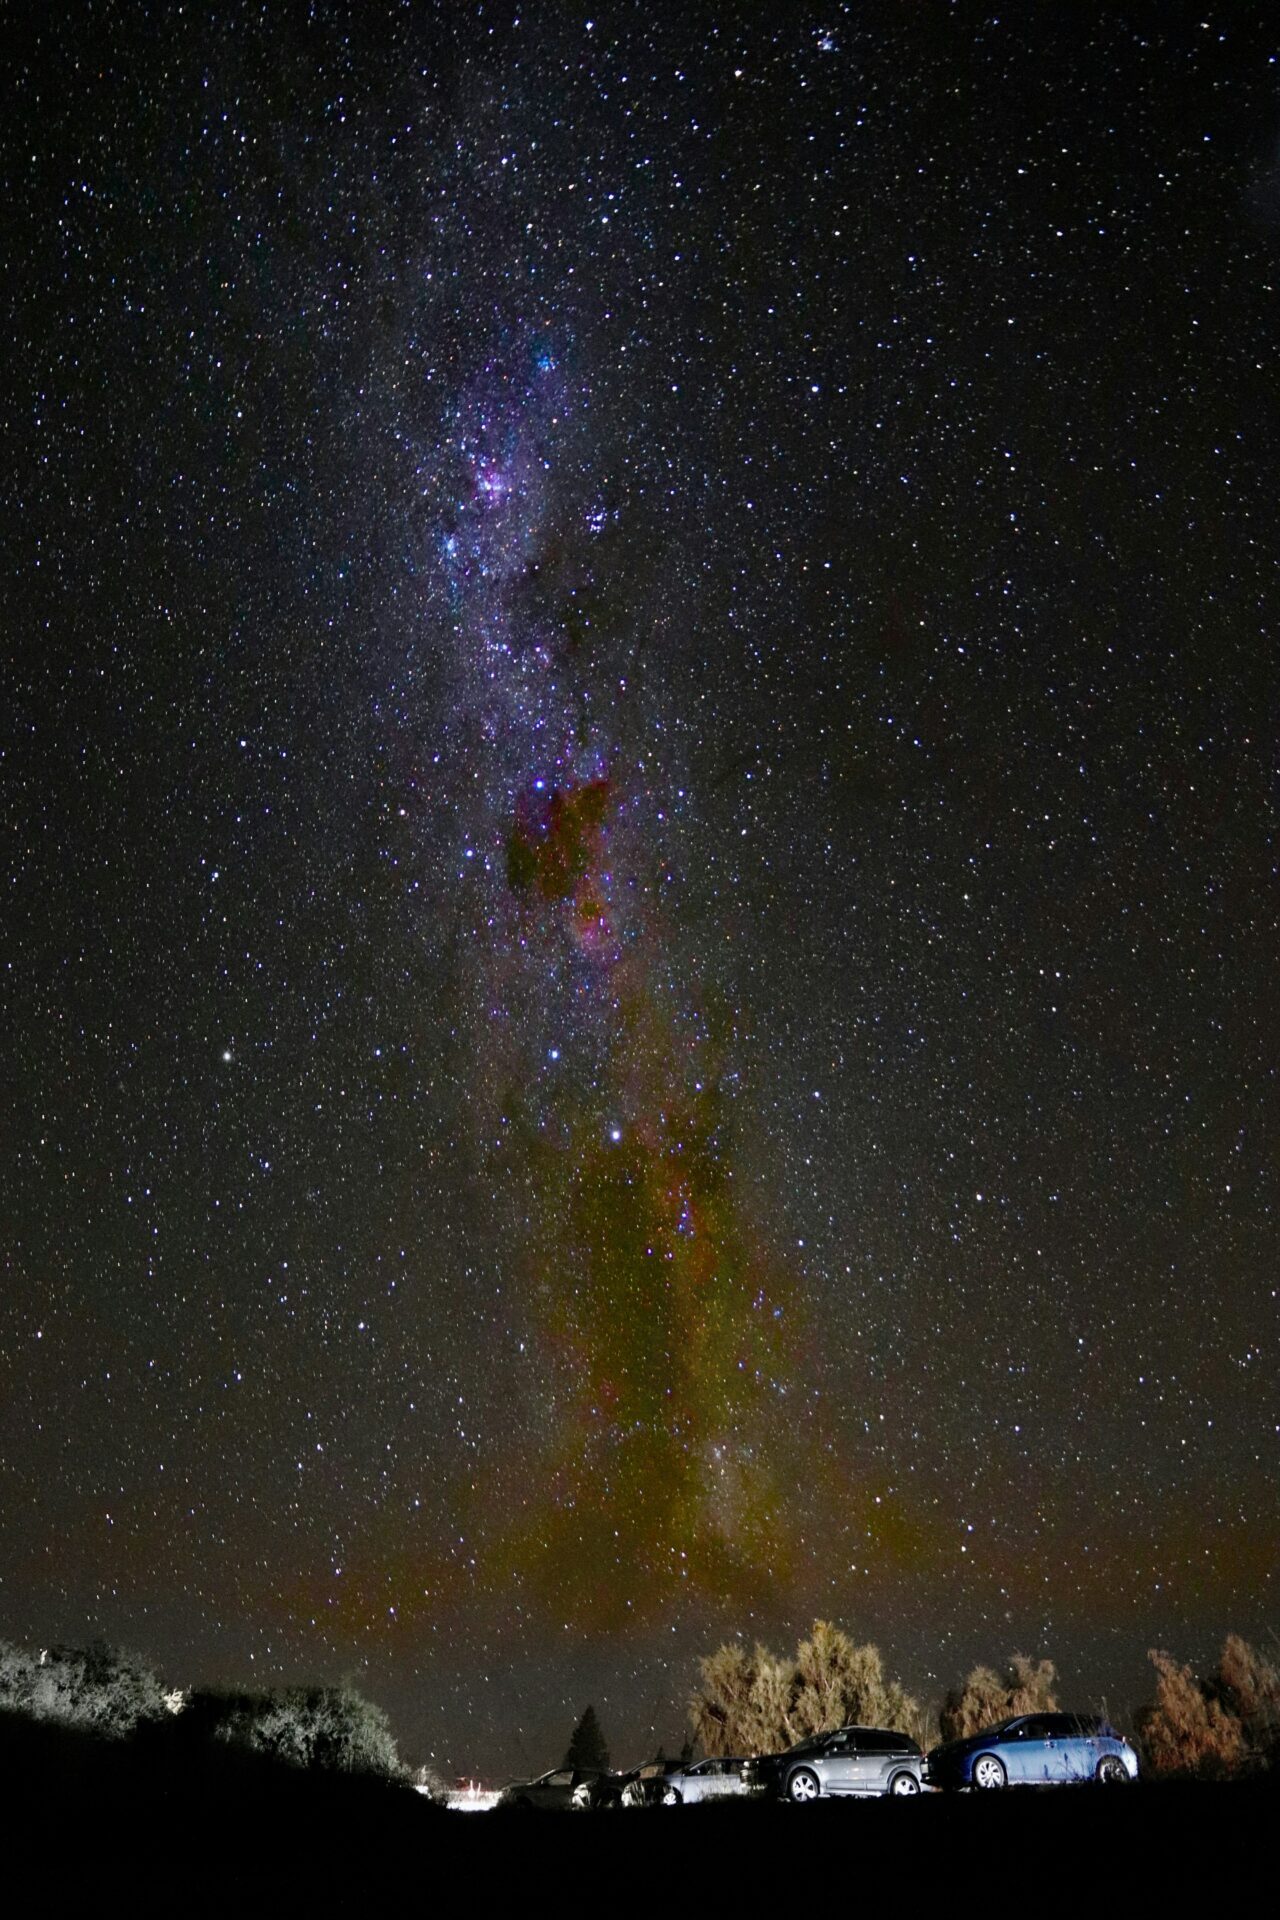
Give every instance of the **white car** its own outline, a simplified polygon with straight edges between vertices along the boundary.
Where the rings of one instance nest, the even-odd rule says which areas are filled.
[[[705,1759],[695,1763],[660,1762],[641,1768],[622,1790],[623,1805],[630,1807],[659,1805],[674,1806],[742,1796],[747,1792],[742,1779],[743,1758],[725,1756]]]

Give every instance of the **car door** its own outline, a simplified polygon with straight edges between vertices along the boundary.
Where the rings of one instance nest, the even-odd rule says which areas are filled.
[[[880,1757],[873,1750],[874,1744],[864,1731],[850,1736],[850,1781],[847,1790],[859,1794],[875,1792],[875,1777],[880,1771]]]
[[[571,1769],[559,1769],[544,1775],[539,1783],[538,1804],[551,1809],[570,1807],[575,1776]]]
[[[857,1793],[859,1757],[854,1737],[851,1733],[840,1731],[831,1735],[825,1743],[817,1770],[822,1778],[824,1791],[835,1794]]]
[[[1045,1783],[1061,1779],[1061,1742],[1055,1738],[1054,1716],[1032,1716],[1021,1722],[1016,1746],[1019,1762],[1018,1780],[1028,1784]]]
[[[1097,1722],[1068,1715],[1053,1716],[1056,1723],[1055,1741],[1057,1746],[1061,1777],[1073,1781],[1091,1780],[1094,1775],[1101,1747],[1096,1731]]]
[[[860,1731],[855,1735],[858,1755],[856,1774],[857,1780],[856,1789],[859,1793],[871,1795],[885,1793],[891,1775],[918,1760],[918,1756],[891,1731],[870,1729]]]
[[[679,1785],[679,1789],[686,1803],[696,1803],[712,1796],[715,1783],[711,1772],[718,1762],[707,1759],[688,1769]]]
[[[1035,1723],[1028,1717],[1012,1722],[1000,1731],[998,1751],[1010,1784],[1025,1783],[1034,1777],[1032,1769],[1034,1764],[1032,1730]]]

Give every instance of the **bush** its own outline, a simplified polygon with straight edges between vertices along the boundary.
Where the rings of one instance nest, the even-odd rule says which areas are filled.
[[[216,1718],[215,1737],[300,1768],[400,1777],[402,1770],[387,1718],[381,1709],[350,1687],[294,1687],[256,1696],[241,1696],[226,1700]]]
[[[35,1654],[8,1643],[0,1643],[0,1707],[37,1720],[59,1722],[117,1740],[131,1736],[142,1722],[161,1719],[172,1702],[156,1675],[140,1661],[98,1642],[85,1649],[57,1647]]]
[[[1140,1715],[1140,1732],[1149,1768],[1158,1773],[1224,1777],[1246,1769],[1275,1763],[1280,1725],[1280,1672],[1238,1634],[1227,1637],[1215,1667],[1204,1679],[1197,1678],[1189,1665],[1178,1663],[1166,1652],[1154,1649],[1149,1655],[1156,1672],[1155,1700]]]
[[[982,1664],[971,1671],[961,1689],[949,1692],[940,1713],[940,1726],[943,1740],[963,1739],[1005,1718],[1028,1713],[1056,1711],[1058,1702],[1055,1694],[1056,1668],[1050,1660],[1036,1661],[1020,1653],[1013,1653],[1003,1674]]]
[[[918,1703],[896,1681],[885,1677],[881,1652],[873,1645],[858,1646],[842,1629],[826,1621],[816,1621],[794,1657],[778,1657],[758,1643],[750,1653],[738,1642],[728,1642],[700,1661],[702,1685],[691,1701],[690,1717],[694,1733],[709,1755],[751,1754],[782,1749],[812,1734],[854,1723],[891,1727],[922,1739],[925,1717]]]

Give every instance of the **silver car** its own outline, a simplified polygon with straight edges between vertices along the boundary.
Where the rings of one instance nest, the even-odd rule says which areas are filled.
[[[815,1735],[783,1753],[761,1757],[746,1764],[742,1776],[749,1791],[769,1793],[801,1804],[829,1796],[916,1795],[921,1791],[924,1761],[920,1747],[907,1735],[888,1729],[848,1726],[829,1733]]]
[[[740,1756],[707,1758],[697,1762],[658,1762],[640,1769],[624,1788],[622,1794],[623,1805],[631,1807],[653,1805],[677,1806],[746,1795],[748,1789],[743,1779],[743,1768],[747,1764]]]

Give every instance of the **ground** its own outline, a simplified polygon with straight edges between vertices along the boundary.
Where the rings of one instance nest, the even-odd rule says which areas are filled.
[[[418,1794],[342,1778],[321,1781],[228,1756],[188,1773],[76,1736],[36,1729],[15,1738],[10,1727],[1,1782],[10,1833],[22,1842],[10,1855],[10,1883],[22,1866],[39,1872],[41,1911],[56,1913],[108,1898],[131,1913],[206,1915],[400,1913],[419,1907],[563,1905],[586,1896],[601,1914],[678,1901],[728,1914],[768,1901],[802,1908],[844,1897],[887,1910],[932,1913],[1010,1897],[1040,1914],[1131,1904],[1178,1913],[1240,1895],[1268,1870],[1280,1793],[1274,1783],[1063,1789],[795,1807],[762,1803],[588,1815],[456,1814],[427,1805]]]

